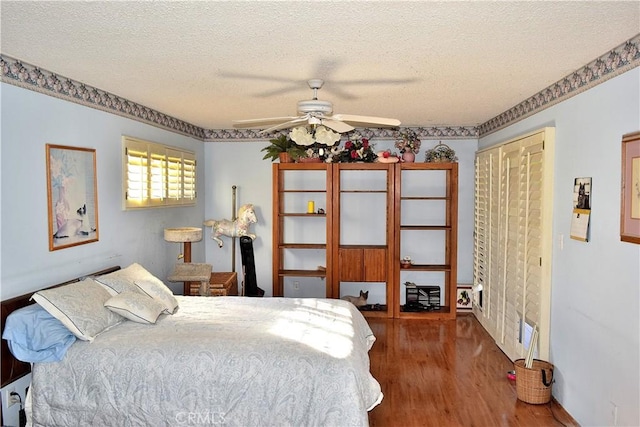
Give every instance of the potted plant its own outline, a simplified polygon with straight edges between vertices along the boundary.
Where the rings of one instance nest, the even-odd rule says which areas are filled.
[[[271,159],[272,162],[279,158],[281,163],[291,163],[300,157],[305,155],[304,150],[300,147],[285,134],[282,134],[277,137],[269,140],[270,144],[262,149],[265,153],[263,159]]]
[[[416,133],[412,129],[407,129],[406,132],[400,133],[400,139],[395,142],[395,147],[400,151],[403,161],[408,162],[415,162],[415,155],[418,153],[421,146],[421,142]]]

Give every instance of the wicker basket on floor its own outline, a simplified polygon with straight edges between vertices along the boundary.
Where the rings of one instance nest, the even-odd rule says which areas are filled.
[[[550,401],[553,378],[553,365],[548,362],[536,359],[533,360],[532,368],[525,368],[525,359],[519,359],[514,362],[516,377],[516,382],[517,398],[522,401],[532,404],[545,404]]]

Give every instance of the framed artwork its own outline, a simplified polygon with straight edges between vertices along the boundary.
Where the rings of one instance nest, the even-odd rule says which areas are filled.
[[[622,241],[640,244],[640,132],[634,132],[623,136],[622,141],[622,157],[621,202],[620,235]]]
[[[456,305],[457,311],[472,311],[472,300],[471,296],[472,288],[470,285],[460,285],[457,287],[456,298]]]
[[[72,147],[58,145],[46,144],[48,216],[49,250],[52,251],[97,241],[99,237],[98,224],[98,206],[96,172],[96,149]]]

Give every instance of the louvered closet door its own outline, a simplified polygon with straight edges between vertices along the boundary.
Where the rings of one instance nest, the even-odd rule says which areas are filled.
[[[489,236],[490,250],[488,284],[489,329],[494,337],[498,335],[499,325],[500,325],[498,313],[502,303],[502,297],[501,279],[503,271],[500,267],[502,254],[500,251],[501,229],[500,217],[501,211],[501,198],[500,194],[501,182],[501,175],[502,171],[500,150],[498,149],[492,155],[491,178],[490,225],[490,232]]]
[[[516,324],[518,304],[515,284],[518,279],[518,272],[521,268],[519,256],[517,249],[519,245],[519,221],[519,147],[506,147],[502,152],[501,164],[500,195],[499,237],[498,256],[498,286],[494,294],[497,298],[498,344],[507,355],[511,356],[509,351],[517,337],[517,329],[513,326]]]
[[[473,292],[474,300],[473,309],[476,316],[486,329],[493,335],[497,327],[496,317],[491,315],[496,309],[495,298],[492,297],[492,289],[490,285],[494,271],[491,260],[493,255],[492,249],[497,246],[497,220],[499,211],[498,207],[497,186],[499,175],[499,149],[478,153],[476,160],[475,183],[476,188],[474,214],[475,221],[474,230],[474,282],[477,288],[483,292]]]
[[[523,237],[519,243],[518,252],[522,262],[517,284],[517,299],[521,301],[520,314],[522,318],[521,340],[516,344],[516,353],[520,356],[525,356],[528,346],[529,328],[537,325],[539,332],[539,349],[544,358],[548,359],[550,295],[549,289],[550,279],[546,277],[546,270],[550,264],[550,248],[545,249],[545,227],[549,231],[546,235],[551,236],[551,217],[542,207],[546,206],[550,211],[550,203],[544,204],[544,195],[551,192],[544,190],[544,141],[541,135],[535,135],[527,140],[520,157],[520,216],[521,220],[520,233]]]
[[[478,153],[476,169],[476,209],[474,260],[475,285],[483,284],[483,308],[476,310],[476,315],[504,352],[513,360],[524,356],[528,348],[530,330],[535,324],[539,330],[539,357],[548,359],[550,295],[551,223],[551,181],[552,155],[547,151],[552,149],[553,129],[548,129],[493,149]]]

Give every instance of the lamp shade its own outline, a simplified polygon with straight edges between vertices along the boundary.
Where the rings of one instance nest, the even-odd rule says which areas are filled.
[[[202,229],[197,227],[179,227],[177,228],[168,228],[164,229],[164,240],[170,242],[194,242],[202,240]]]

